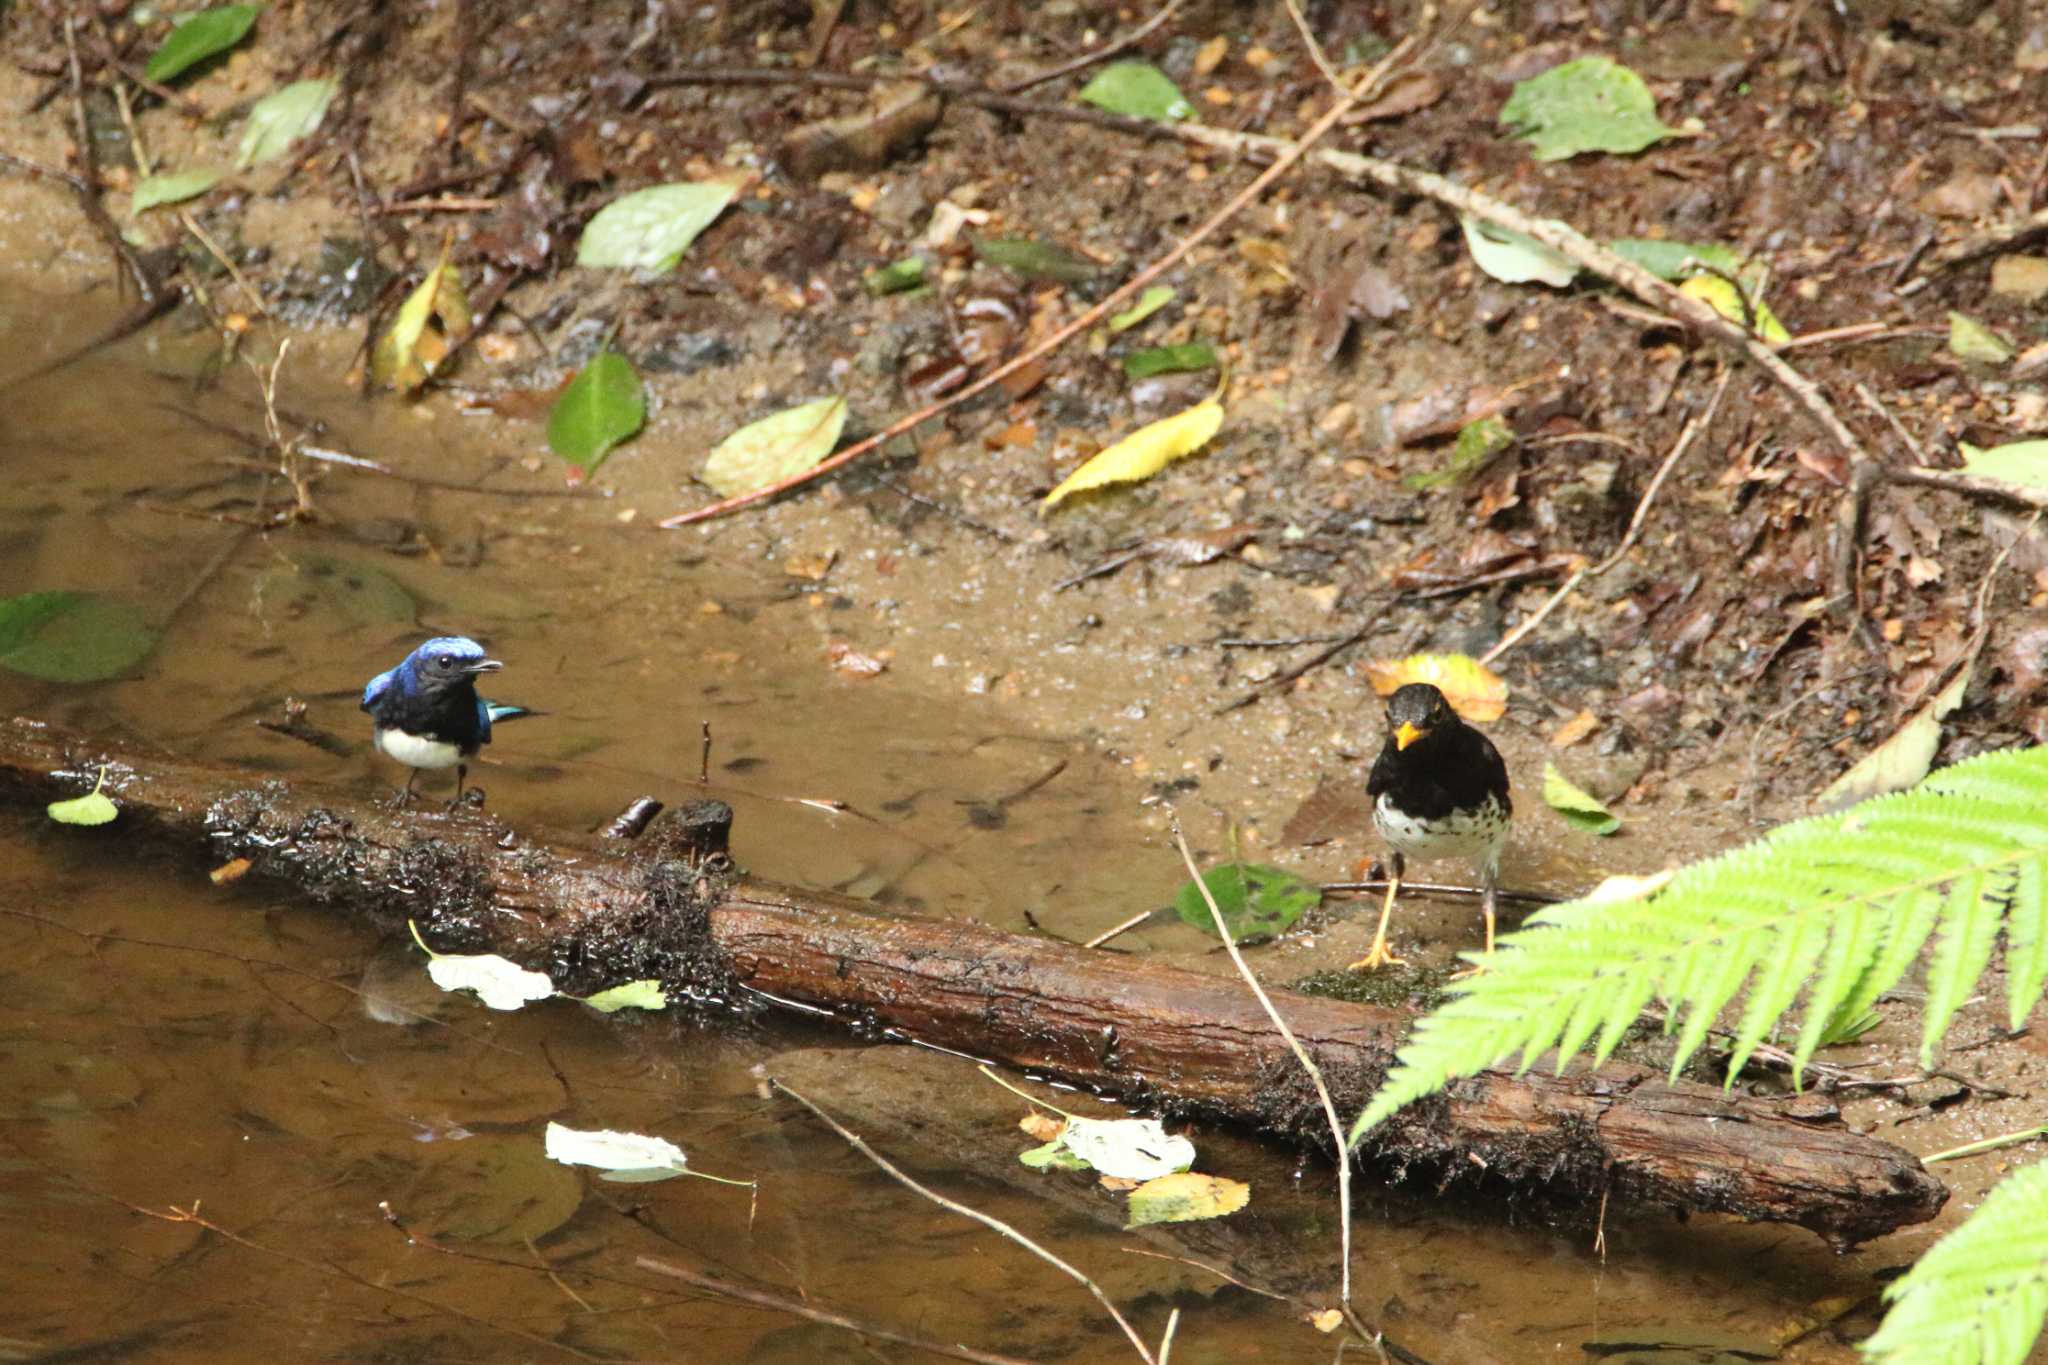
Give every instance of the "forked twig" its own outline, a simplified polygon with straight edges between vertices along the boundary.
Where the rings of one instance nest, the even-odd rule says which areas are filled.
[[[1152,1351],[1095,1281],[1006,1222],[948,1198],[924,1186],[877,1153],[866,1141],[840,1124],[815,1103],[773,1076],[767,1080],[771,1087],[798,1102],[883,1171],[914,1192],[955,1213],[976,1221],[1013,1241],[1083,1285],[1116,1322],[1146,1365],[1160,1365]]]

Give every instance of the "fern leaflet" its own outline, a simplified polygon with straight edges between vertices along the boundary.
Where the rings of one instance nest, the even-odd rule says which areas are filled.
[[[1417,1024],[1387,1081],[1353,1126],[1353,1142],[1407,1104],[1518,1053],[1521,1070],[1555,1047],[1559,1070],[1590,1043],[1595,1062],[1605,1060],[1647,1003],[1659,996],[1670,1004],[1666,1026],[1679,1032],[1674,1077],[1746,984],[1751,992],[1736,1028],[1729,1078],[1804,990],[1808,1005],[1794,1052],[1797,1067],[1833,1036],[1861,1021],[1881,995],[1900,981],[1932,938],[1922,1055],[1926,1063],[1985,969],[2002,930],[2008,943],[2010,1021],[2016,1029],[2042,995],[2048,964],[2048,749],[1988,754],[1939,772],[1915,789],[1781,827],[1756,843],[1684,868],[1641,894],[1587,898],[1546,909],[1502,941],[1486,972],[1452,986],[1456,997]]]
[[[1888,1287],[1884,1298],[1892,1306],[1878,1332],[1861,1347],[1871,1365],[2020,1365],[2027,1357],[2048,1310],[2048,1258],[2043,1255],[2043,1229],[2048,1226],[2048,1162],[2038,1162],[1995,1186],[1972,1217],[1933,1246],[1907,1274]]]

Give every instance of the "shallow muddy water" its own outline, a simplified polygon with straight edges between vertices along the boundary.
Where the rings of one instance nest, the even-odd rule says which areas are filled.
[[[859,1051],[801,1021],[600,1015],[561,1000],[507,1015],[429,989],[416,952],[269,888],[209,886],[202,870],[96,830],[65,829],[16,810],[0,816],[0,1216],[0,1357],[157,1360],[911,1360],[927,1354],[699,1292],[637,1262],[652,1257],[925,1338],[1042,1360],[1130,1360],[1129,1346],[1077,1287],[1008,1242],[911,1196],[790,1105],[760,1095],[755,1067],[801,1048],[820,1103],[861,1113],[868,1138],[943,1191],[1014,1222],[1094,1275],[1154,1342],[1180,1306],[1174,1361],[1327,1360],[1336,1350],[1288,1305],[1243,1292],[1190,1265],[1128,1256],[1111,1208],[1044,1201],[1006,1159],[1024,1138],[996,1132],[981,1166],[919,1144],[916,1114],[889,1115]],[[670,538],[620,520],[624,498],[556,497],[556,473],[517,467],[539,444],[435,399],[412,409],[343,392],[348,340],[293,344],[277,406],[326,425],[317,442],[426,478],[523,492],[504,498],[331,469],[317,473],[310,521],[271,532],[243,524],[293,494],[222,427],[260,434],[264,417],[249,373],[195,388],[211,340],[159,328],[7,392],[0,429],[0,595],[65,587],[130,600],[163,635],[142,668],[118,683],[59,687],[0,672],[0,709],[370,793],[394,782],[355,706],[362,682],[431,632],[472,633],[508,664],[490,690],[546,713],[504,729],[476,778],[511,822],[591,829],[639,794],[693,795],[708,723],[710,790],[736,806],[735,854],[758,875],[870,897],[893,908],[1083,937],[1167,899],[1179,879],[1142,779],[1092,740],[1080,710],[1065,729],[935,669],[850,680],[825,662],[841,624],[884,609],[801,575],[746,530]],[[1365,1182],[1354,1253],[1360,1310],[1432,1363],[1585,1359],[1586,1342],[1692,1343],[1630,1360],[1720,1360],[1705,1349],[1759,1349],[1817,1299],[1868,1292],[1870,1257],[1839,1261],[1803,1232],[1612,1220],[1603,1258],[1584,1227],[1561,1231]],[[1224,1134],[1195,1134],[1255,1185],[1242,1229],[1332,1257],[1334,1201],[1326,1171]],[[547,1121],[667,1136],[704,1172],[758,1181],[758,1193],[691,1180],[615,1186],[545,1160],[540,1136]],[[113,316],[111,303],[43,294],[18,277],[0,286],[0,379],[30,370]],[[291,696],[352,751],[340,758],[256,727]],[[1166,924],[1125,942],[1225,971],[1194,932]],[[1300,942],[1260,950],[1259,969],[1283,982],[1311,966]],[[924,624],[930,636],[1014,629],[966,612]],[[1852,1355],[1823,1331],[1783,1358],[1846,1362]],[[980,573],[969,538],[924,577]],[[1471,927],[1469,909],[1417,910],[1414,924]],[[1570,870],[1525,850],[1523,875]],[[963,1062],[954,1085],[985,1086]]]

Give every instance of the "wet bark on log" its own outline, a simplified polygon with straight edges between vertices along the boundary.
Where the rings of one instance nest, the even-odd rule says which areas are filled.
[[[1053,1076],[1169,1111],[1230,1119],[1324,1150],[1330,1139],[1311,1087],[1242,982],[968,924],[891,917],[847,898],[740,877],[722,851],[721,807],[709,802],[655,818],[640,839],[603,841],[519,832],[483,812],[425,806],[397,812],[335,789],[301,786],[72,735],[20,718],[0,726],[0,797],[41,802],[82,794],[105,764],[107,793],[123,808],[119,826],[203,849],[216,862],[247,856],[255,873],[388,922],[412,919],[438,951],[492,951],[550,973],[560,989],[581,993],[649,975],[702,1001],[737,1005],[778,1000],[828,1012],[867,1035],[910,1038]],[[1480,1177],[1572,1198],[1600,1198],[1801,1225],[1842,1246],[1933,1217],[1947,1190],[1903,1149],[1847,1130],[1823,1102],[1730,1097],[1707,1087],[1667,1084],[1642,1068],[1612,1065],[1563,1077],[1486,1071],[1407,1111],[1367,1140],[1368,1165],[1448,1182]],[[1274,990],[1275,1003],[1323,1069],[1342,1113],[1355,1113],[1384,1076],[1411,1015]]]

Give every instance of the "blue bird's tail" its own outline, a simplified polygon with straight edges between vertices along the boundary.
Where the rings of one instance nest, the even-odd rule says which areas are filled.
[[[497,702],[486,699],[481,699],[488,720],[493,724],[527,717],[541,713],[522,706]]]

